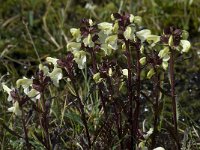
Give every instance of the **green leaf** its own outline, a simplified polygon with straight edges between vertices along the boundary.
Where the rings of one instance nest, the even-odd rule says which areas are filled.
[[[147,74],[147,78],[150,79],[155,73],[154,69],[152,67],[149,72]]]

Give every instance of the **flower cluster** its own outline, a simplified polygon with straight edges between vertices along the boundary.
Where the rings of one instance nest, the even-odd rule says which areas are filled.
[[[50,106],[50,101],[45,99],[44,95],[49,90],[48,87],[52,85],[58,88],[60,80],[63,78],[63,70],[67,77],[71,82],[67,82],[68,89],[79,104],[81,117],[86,133],[89,147],[91,146],[89,132],[87,125],[87,117],[82,99],[78,86],[86,83],[80,80],[81,84],[74,83],[79,81],[80,72],[83,73],[84,79],[88,80],[87,91],[90,84],[96,86],[99,92],[94,91],[96,97],[100,99],[100,104],[99,109],[104,111],[106,119],[112,118],[107,116],[107,112],[111,113],[117,121],[119,139],[126,137],[126,133],[130,137],[135,138],[140,149],[147,149],[146,142],[156,130],[157,119],[155,115],[155,121],[154,128],[151,128],[147,133],[142,134],[139,129],[139,123],[141,95],[142,87],[142,71],[144,71],[144,78],[149,80],[154,79],[159,80],[160,72],[166,72],[168,68],[168,62],[173,63],[171,54],[178,53],[187,53],[191,46],[188,40],[188,33],[185,31],[172,26],[165,29],[162,35],[155,35],[148,29],[141,29],[142,17],[133,15],[124,12],[120,14],[116,13],[111,15],[112,22],[102,22],[97,24],[90,19],[83,19],[79,28],[74,28],[70,29],[73,39],[66,44],[67,50],[66,55],[60,59],[47,57],[45,63],[39,65],[38,71],[30,78],[24,77],[16,81],[16,88],[10,88],[4,83],[1,85],[8,96],[7,100],[13,105],[7,110],[20,117],[23,113],[23,106],[28,100],[33,104],[37,104],[39,110],[41,108],[40,122],[46,133],[47,139],[50,139],[48,134],[48,113],[50,109],[46,105]],[[126,118],[120,122],[127,124],[128,130],[120,126],[118,121],[122,113]],[[151,98],[154,100],[159,94],[152,92]],[[91,93],[84,93],[89,99],[93,92],[91,89]],[[154,88],[159,92],[159,86],[157,82]],[[159,107],[158,100],[156,106],[152,100],[152,104],[156,107]],[[154,150],[163,150],[163,148],[159,147]],[[143,139],[142,143],[137,139]]]
[[[170,58],[170,53],[172,50],[176,50],[181,53],[189,52],[190,46],[190,42],[186,40],[188,36],[187,32],[183,30],[174,27],[170,27],[166,28],[161,36],[153,35],[149,29],[138,30],[141,23],[141,17],[130,14],[125,13],[119,14],[120,13],[115,13],[110,16],[114,23],[104,22],[96,24],[90,19],[82,19],[80,28],[72,28],[70,31],[75,41],[67,43],[67,50],[68,52],[67,57],[59,60],[55,58],[47,57],[46,60],[49,63],[53,64],[54,68],[51,72],[48,67],[41,64],[39,66],[39,70],[33,78],[29,79],[25,77],[21,79],[17,80],[16,84],[17,88],[22,87],[24,92],[31,100],[35,101],[40,99],[40,94],[45,88],[49,84],[50,80],[57,88],[59,85],[59,80],[62,79],[62,70],[57,66],[68,68],[68,74],[72,70],[73,64],[73,60],[77,64],[79,69],[84,69],[86,65],[88,56],[90,53],[92,58],[93,54],[97,52],[101,53],[101,50],[104,54],[104,56],[109,56],[115,51],[123,51],[127,48],[125,43],[129,41],[132,46],[140,50],[141,54],[145,56],[140,58],[139,62],[143,65],[155,66],[150,68],[147,74],[147,78],[150,79],[155,73],[155,67],[162,66],[163,69],[166,70],[168,66],[168,62]],[[8,101],[14,101],[11,92],[14,90],[9,88],[3,83],[3,88],[8,94]],[[97,82],[101,82],[100,72],[95,72],[93,78]],[[16,113],[19,106],[18,102],[16,100],[13,104],[14,109],[8,109],[11,111]],[[153,48],[157,53],[157,55],[150,56],[147,51],[152,51]],[[128,69],[122,69],[122,74],[126,77],[128,77]],[[112,72],[111,68],[108,68],[109,72]]]
[[[169,27],[164,30],[163,35],[160,36],[152,34],[150,30],[146,29],[140,30],[139,26],[141,23],[141,17],[130,14],[125,13],[119,14],[120,13],[115,13],[110,16],[114,22],[113,23],[105,22],[100,23],[96,25],[91,19],[87,20],[85,18],[82,22],[82,27],[79,29],[73,28],[69,31],[73,34],[72,35],[76,42],[69,42],[67,45],[67,50],[73,53],[75,62],[78,64],[79,69],[83,69],[86,64],[87,56],[88,52],[95,51],[103,51],[105,56],[112,55],[113,51],[122,50],[122,51],[126,49],[126,44],[125,46],[126,41],[129,41],[131,45],[135,47],[135,49],[139,49],[143,57],[141,57],[140,62],[142,65],[151,64],[155,67],[151,67],[147,74],[147,78],[151,78],[155,73],[155,68],[161,66],[166,71],[168,67],[168,62],[170,58],[170,54],[171,50],[175,50],[181,53],[185,53],[189,51],[190,47],[190,43],[187,39],[188,35],[186,31],[173,27]],[[151,52],[154,48],[157,56],[148,56],[149,51]]]
[[[49,64],[50,63],[54,65],[52,72],[48,67],[41,64],[39,65],[39,69],[34,76],[30,79],[23,77],[22,79],[18,79],[16,82],[16,88],[10,88],[4,83],[2,83],[2,86],[5,92],[7,92],[9,96],[8,96],[7,100],[12,102],[13,106],[10,108],[8,108],[8,111],[12,112],[16,115],[21,115],[21,111],[22,101],[24,101],[28,98],[34,102],[35,102],[40,99],[42,91],[43,93],[47,86],[48,85],[51,83],[57,87],[59,86],[59,80],[62,79],[62,71],[57,65],[57,59],[49,57],[47,57],[46,60]],[[23,93],[19,93],[21,86],[23,90]]]

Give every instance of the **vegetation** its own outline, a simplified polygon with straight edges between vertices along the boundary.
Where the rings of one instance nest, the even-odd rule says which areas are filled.
[[[190,150],[200,149],[199,135],[200,131],[199,108],[199,88],[200,81],[199,44],[200,0],[185,0],[165,1],[157,0],[125,1],[121,0],[103,1],[93,1],[60,0],[56,1],[40,0],[4,0],[0,7],[0,48],[1,52],[0,59],[1,63],[0,72],[0,105],[0,141],[1,149],[104,149],[177,149]]]

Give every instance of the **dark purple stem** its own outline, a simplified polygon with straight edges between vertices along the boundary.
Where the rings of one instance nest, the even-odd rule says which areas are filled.
[[[131,71],[131,57],[129,48],[130,44],[129,40],[127,40],[126,42],[125,40],[126,50],[127,61],[128,71],[128,96],[130,107],[130,113],[129,118],[130,124],[131,140],[131,145],[130,143],[131,149],[135,147],[134,140],[135,140],[134,137],[136,137],[136,134],[134,134],[133,118],[133,101],[132,90],[132,86]]]
[[[31,146],[29,142],[27,129],[26,126],[24,115],[24,111],[22,107],[21,109],[22,113],[22,123],[25,137],[26,145],[27,149],[31,150]]]
[[[140,59],[140,50],[136,49],[136,99],[135,104],[134,119],[134,128],[135,140],[137,137],[138,129],[139,125],[139,121],[140,105],[140,78],[141,66],[139,61]]]
[[[171,88],[172,105],[173,113],[173,119],[174,125],[175,135],[177,139],[176,140],[177,149],[180,150],[180,146],[178,138],[178,134],[177,123],[177,113],[176,106],[177,104],[175,96],[175,84],[174,69],[174,49],[171,48],[170,51],[171,52],[170,57],[169,63],[171,64],[169,64],[170,66],[169,65],[170,72]]]
[[[82,120],[85,128],[87,140],[88,140],[88,148],[91,149],[92,145],[91,146],[91,141],[90,137],[89,130],[86,118],[86,114],[84,110],[84,104],[83,104],[79,95],[78,90],[76,87],[77,87],[75,84],[74,78],[72,73],[70,72],[67,71],[67,69],[65,70],[68,72],[69,76],[69,77],[72,82],[71,82],[75,91],[77,99],[78,99],[80,110]]]

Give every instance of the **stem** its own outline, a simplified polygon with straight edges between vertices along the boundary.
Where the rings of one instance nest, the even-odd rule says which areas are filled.
[[[141,91],[140,86],[140,78],[141,66],[139,61],[140,59],[140,50],[136,49],[136,99],[135,104],[134,119],[134,131],[135,138],[136,140],[138,131],[139,123],[139,119],[138,121],[140,110],[140,89]]]
[[[107,109],[106,108],[105,99],[103,95],[102,88],[103,90],[103,84],[101,83],[100,82],[98,86],[99,88],[99,92],[101,99],[102,106],[105,114],[105,118],[109,117],[108,116]],[[97,73],[97,66],[96,59],[93,48],[91,51],[90,49],[92,60],[93,66],[93,70],[94,74]]]
[[[51,146],[50,147],[50,143],[49,139],[50,141],[48,127],[49,127],[49,123],[47,115],[48,115],[48,111],[46,107],[45,106],[45,100],[43,92],[42,93],[42,103],[44,111],[42,115],[44,120],[43,119],[44,123],[43,121],[43,126],[45,133],[45,140],[46,148],[49,150],[50,150]]]
[[[73,80],[73,76],[70,72],[69,74],[69,77],[72,82],[72,84],[74,88],[76,95],[76,96],[78,100],[81,114],[81,117],[86,131],[86,135],[88,142],[88,146],[90,150],[91,148],[92,144],[91,146],[91,141],[88,127],[87,123],[86,116],[84,109],[84,106],[82,102],[77,89],[75,85],[75,81]],[[67,69],[66,70],[67,72]]]
[[[174,51],[171,47],[170,51],[171,50],[170,58],[169,63],[170,61],[170,72],[171,88],[171,93],[172,101],[173,117],[174,126],[175,134],[177,139],[176,140],[177,149],[179,150],[180,148],[180,146],[178,138],[177,122],[177,113],[176,106],[177,104],[175,96],[175,84],[174,69]]]
[[[122,150],[124,149],[122,135],[122,128],[121,121],[120,117],[121,119],[120,110],[119,112],[117,108],[119,107],[116,105],[116,101],[113,97],[114,93],[114,90],[112,85],[111,78],[109,77],[107,78],[109,85],[110,88],[109,91],[110,89],[111,101],[114,102],[114,110],[116,117],[116,123],[117,129],[118,137],[120,141],[120,146],[121,150]]]
[[[48,111],[45,106],[44,89],[42,93],[41,91],[41,98],[38,102],[38,106],[42,107],[40,108],[42,111],[43,112],[39,112],[40,127],[41,126],[43,128],[44,132],[44,140],[43,145],[47,148],[45,149],[49,150],[51,149],[50,142],[49,134],[48,130],[49,122],[47,117]]]
[[[132,98],[133,100],[132,92],[132,88],[131,84],[132,86],[131,73],[131,57],[129,47],[129,40],[127,40],[126,42],[125,40],[126,50],[127,59],[128,73],[128,96],[130,107],[130,112],[129,119],[130,123],[131,139],[131,145],[130,143],[131,149],[133,149],[131,148],[135,149],[135,145],[134,138],[135,137],[133,125],[133,103]]]
[[[27,132],[26,125],[25,126],[26,122],[25,124],[24,113],[23,108],[21,109],[22,113],[22,120],[23,128],[25,136],[26,145],[27,149],[31,150],[31,145],[30,145]]]
[[[156,102],[155,100],[155,104],[153,104],[154,110],[154,124],[153,122],[154,129],[153,127],[152,142],[151,147],[152,149],[155,148],[156,142],[156,136],[158,131],[157,127],[158,121],[158,115],[159,99],[159,95],[160,91],[159,90],[160,86],[160,82],[159,73],[158,75],[157,70],[156,72],[156,76],[157,74],[155,81],[154,87],[155,91],[155,97],[154,95]],[[154,66],[155,71],[156,69],[155,68]]]

